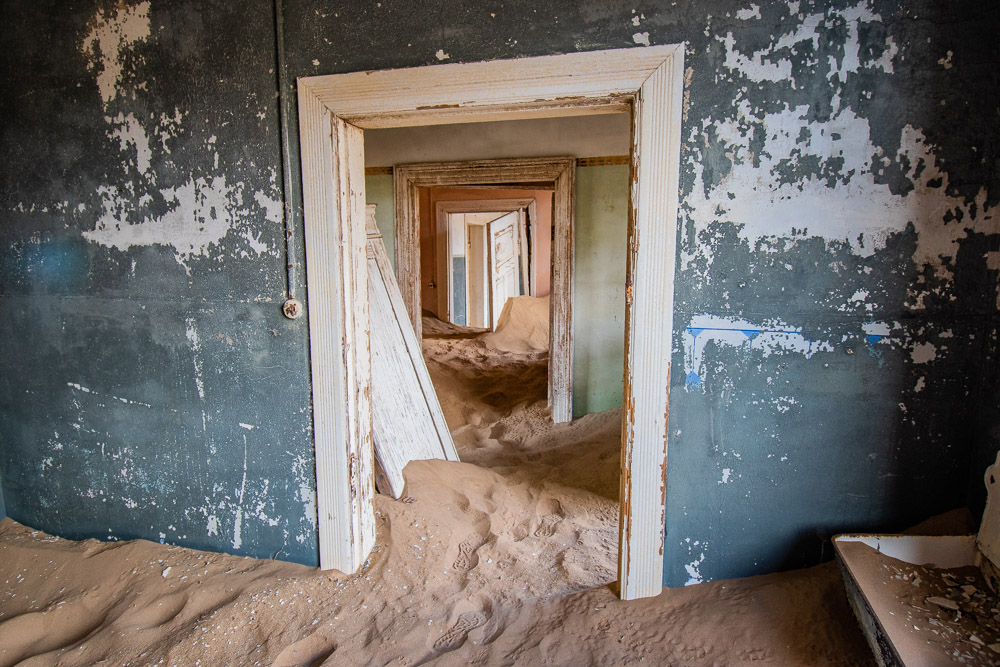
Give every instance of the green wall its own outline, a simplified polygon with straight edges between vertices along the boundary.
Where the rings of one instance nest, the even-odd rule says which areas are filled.
[[[573,405],[574,417],[621,406],[623,380],[625,312],[624,290],[626,265],[628,188],[629,165],[610,166],[578,167],[576,175],[575,259],[573,311],[574,351]]]
[[[366,195],[366,201],[370,204],[377,204],[375,216],[377,225],[382,235],[386,251],[390,262],[395,270],[394,205],[393,175],[369,175],[365,177]]]

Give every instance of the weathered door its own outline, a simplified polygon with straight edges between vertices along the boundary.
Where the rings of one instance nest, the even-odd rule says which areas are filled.
[[[376,482],[380,492],[399,498],[404,489],[403,468],[412,460],[439,459],[458,461],[458,455],[425,363],[420,346],[405,308],[379,232],[374,220],[374,205],[369,205],[367,223],[368,290],[370,313],[370,342],[372,381],[372,427],[376,464]]]
[[[504,305],[509,298],[521,295],[519,220],[519,211],[513,211],[490,222],[488,226],[491,288],[491,328],[495,329]]]

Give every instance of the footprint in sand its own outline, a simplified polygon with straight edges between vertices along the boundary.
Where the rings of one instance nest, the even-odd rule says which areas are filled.
[[[488,534],[476,532],[471,535],[458,545],[458,554],[453,564],[453,569],[457,570],[466,571],[470,570],[478,564],[478,557],[475,552],[488,541]]]
[[[466,640],[469,632],[484,625],[488,618],[483,611],[477,611],[462,612],[458,617],[454,625],[438,638],[433,644],[434,650],[440,652],[452,651],[460,647]]]
[[[540,537],[545,538],[553,536],[556,530],[557,525],[561,522],[564,517],[563,511],[559,501],[554,498],[548,498],[540,502],[536,510],[537,517],[535,523],[535,527],[532,533],[535,537]]]

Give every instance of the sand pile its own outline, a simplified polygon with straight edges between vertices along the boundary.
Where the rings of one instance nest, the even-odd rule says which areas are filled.
[[[870,665],[872,658],[849,610],[840,577],[833,564],[802,571],[667,590],[655,599],[620,602],[607,584],[616,578],[619,411],[595,415],[558,427],[547,422],[545,353],[509,351],[488,347],[478,334],[447,327],[424,340],[430,368],[464,462],[415,462],[406,468],[406,494],[399,500],[377,496],[378,544],[360,573],[349,575],[279,562],[252,560],[138,541],[124,543],[74,542],[53,538],[5,519],[0,529],[0,665],[35,656],[28,664],[259,665],[378,665],[631,664],[732,665],[751,661],[776,665]]]
[[[549,297],[518,296],[508,299],[501,312],[495,332],[482,337],[483,342],[489,347],[498,350],[512,352],[541,352],[549,349]]]

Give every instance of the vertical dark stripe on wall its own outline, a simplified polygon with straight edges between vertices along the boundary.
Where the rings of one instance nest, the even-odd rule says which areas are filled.
[[[282,0],[274,0],[274,17],[276,48],[275,66],[278,101],[279,126],[281,146],[281,172],[283,199],[283,221],[285,241],[286,276],[286,295],[289,300],[295,297],[295,276],[292,250],[293,244],[292,239],[294,227],[294,220],[291,188],[292,180],[289,142],[291,133],[288,124],[288,119],[293,111],[286,86],[287,80],[286,74],[284,32],[284,11]]]

